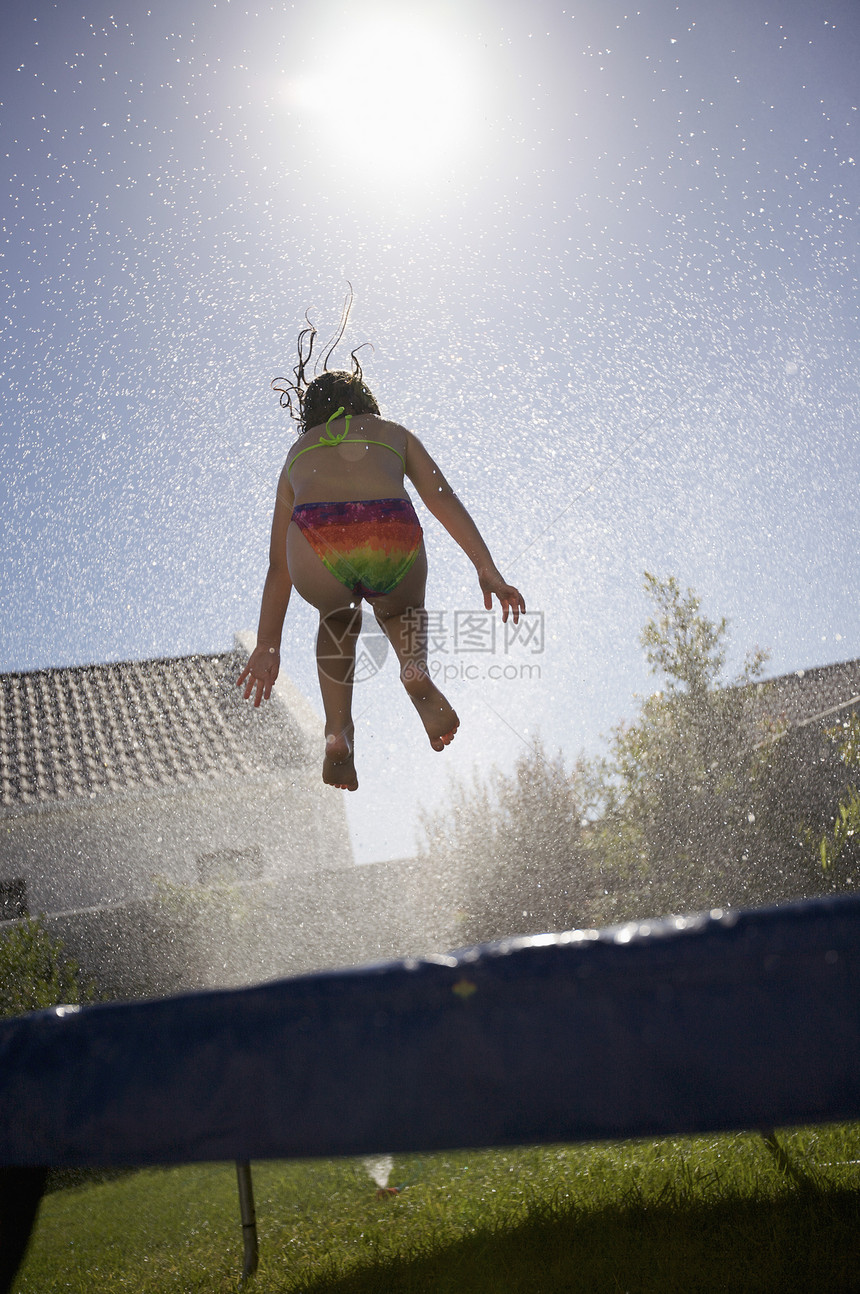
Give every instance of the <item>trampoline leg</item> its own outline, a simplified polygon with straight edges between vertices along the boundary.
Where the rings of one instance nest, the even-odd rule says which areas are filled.
[[[244,1259],[241,1281],[246,1281],[256,1272],[258,1265],[258,1241],[250,1161],[236,1161],[240,1209],[244,1246]]]
[[[37,1216],[47,1177],[47,1167],[10,1166],[0,1168],[0,1294],[8,1294],[12,1287],[19,1267],[24,1257]]]

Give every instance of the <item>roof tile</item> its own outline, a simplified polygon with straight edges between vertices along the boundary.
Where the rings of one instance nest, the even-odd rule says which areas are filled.
[[[764,703],[761,709],[772,718],[781,720],[790,726],[802,724],[836,709],[860,698],[860,659],[801,670],[765,680],[762,694]]]
[[[294,767],[307,759],[305,737],[282,705],[275,703],[258,712],[243,702],[233,683],[240,667],[235,653],[74,667],[0,675],[0,811],[146,787],[155,788],[259,773],[263,769]]]

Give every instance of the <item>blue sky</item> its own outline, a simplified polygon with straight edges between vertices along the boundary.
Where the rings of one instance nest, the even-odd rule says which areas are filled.
[[[502,568],[544,617],[545,651],[468,657],[440,640],[463,730],[443,757],[430,752],[389,667],[357,689],[359,790],[348,806],[358,859],[411,853],[418,806],[443,802],[448,778],[511,760],[537,734],[572,760],[635,709],[635,694],[653,689],[637,639],[648,610],[641,583],[646,568],[696,588],[708,613],[730,618],[733,668],[754,644],[771,649],[773,674],[860,656],[858,524],[858,84],[860,9],[850,3],[527,3],[321,4],[34,2],[5,18],[2,66],[4,327],[0,464],[3,540],[0,669],[219,651],[256,623],[275,480],[294,433],[268,382],[289,369],[305,309],[325,329],[335,325],[348,279],[357,291],[349,342],[372,341],[364,369],[386,412],[421,435],[473,512]],[[428,518],[429,604],[451,630],[455,613],[481,605],[465,558]],[[284,667],[316,705],[312,614],[297,602],[285,633]],[[484,677],[494,661],[513,677]]]

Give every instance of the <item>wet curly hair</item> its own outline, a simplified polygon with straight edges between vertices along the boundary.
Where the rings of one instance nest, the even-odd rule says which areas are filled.
[[[298,334],[298,362],[293,371],[293,380],[277,377],[270,385],[279,393],[281,407],[288,409],[290,415],[299,425],[299,434],[327,421],[341,406],[355,414],[380,412],[376,399],[364,381],[362,369],[357,356],[360,346],[351,352],[352,370],[328,370],[328,361],[344,334],[353,300],[352,286],[344,303],[340,324],[334,337],[326,346],[322,356],[323,372],[309,380],[308,373],[313,355],[317,330],[306,314],[308,326]]]

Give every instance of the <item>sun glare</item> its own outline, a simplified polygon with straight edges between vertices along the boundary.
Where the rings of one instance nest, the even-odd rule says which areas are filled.
[[[463,157],[475,142],[478,93],[476,68],[472,68],[457,34],[428,19],[390,14],[384,17],[365,17],[353,27],[340,25],[323,64],[286,85],[286,97],[292,108],[320,130],[328,154],[346,168],[387,180],[432,177],[449,163]]]

